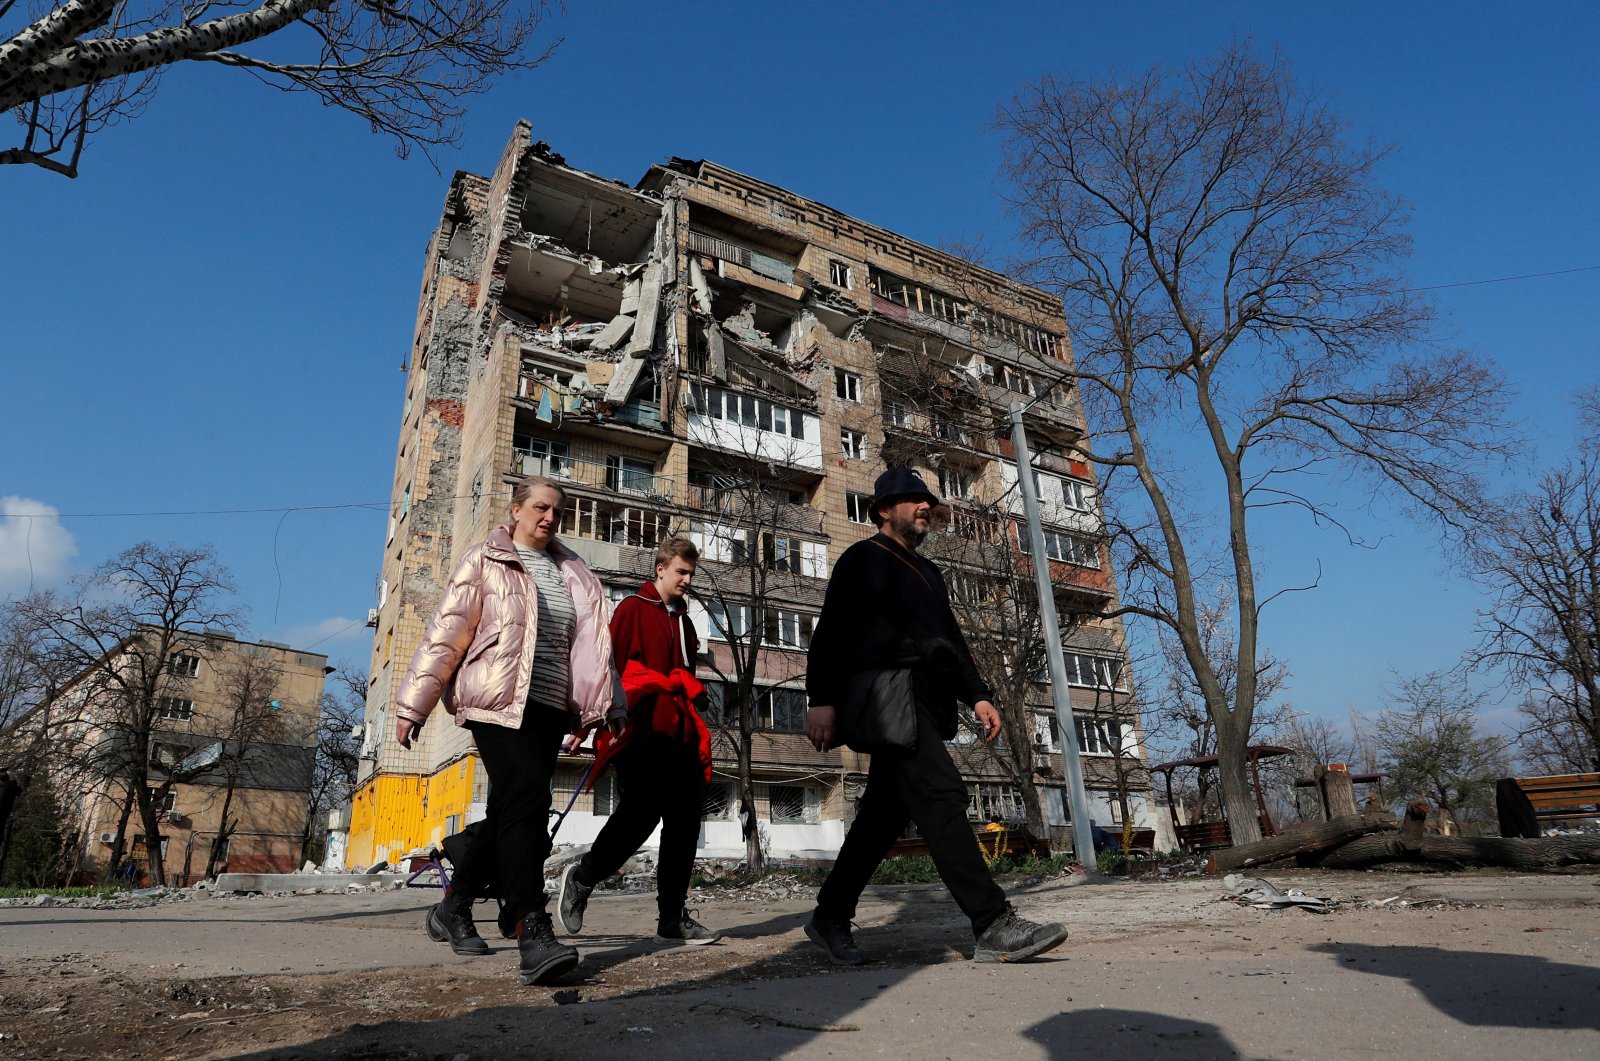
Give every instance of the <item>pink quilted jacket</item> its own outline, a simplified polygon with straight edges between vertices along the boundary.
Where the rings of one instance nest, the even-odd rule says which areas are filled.
[[[508,526],[500,526],[481,544],[468,551],[457,566],[395,696],[395,714],[421,725],[441,698],[458,725],[477,720],[516,729],[521,726],[537,642],[536,590],[532,577],[524,570]],[[597,725],[612,707],[615,687],[608,603],[601,583],[576,554],[556,540],[550,548],[577,608],[570,653],[570,687],[567,708],[577,716],[575,729]]]

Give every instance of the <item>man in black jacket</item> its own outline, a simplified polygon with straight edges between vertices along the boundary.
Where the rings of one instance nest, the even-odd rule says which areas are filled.
[[[861,892],[908,820],[914,821],[946,886],[974,927],[976,961],[1015,961],[1045,952],[1064,941],[1068,933],[1058,924],[1039,925],[1018,916],[985,865],[966,817],[968,799],[965,785],[943,742],[956,736],[958,698],[972,705],[986,742],[1000,735],[1000,717],[951,611],[947,588],[938,568],[915,552],[929,531],[932,509],[942,504],[911,469],[893,468],[878,477],[870,512],[880,533],[847,549],[835,565],[808,655],[806,734],[821,751],[840,744],[836,710],[854,673],[913,660],[918,737],[912,750],[875,751],[857,815],[823,887],[805,933],[838,964],[859,965],[868,959],[852,938],[851,924]]]

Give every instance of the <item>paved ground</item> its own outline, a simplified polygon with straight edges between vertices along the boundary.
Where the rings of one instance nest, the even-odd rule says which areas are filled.
[[[1216,879],[1080,885],[1055,880],[1015,890],[1014,899],[1026,913],[1062,919],[1074,938],[1051,958],[1013,966],[974,965],[958,913],[938,887],[881,891],[862,906],[857,939],[880,960],[860,970],[834,969],[802,935],[806,896],[708,898],[701,919],[727,932],[724,943],[703,949],[653,946],[653,901],[645,896],[597,897],[580,943],[586,960],[567,984],[523,989],[514,977],[515,949],[498,941],[488,958],[459,959],[421,935],[422,912],[437,893],[411,891],[167,903],[132,911],[20,907],[0,908],[0,1057],[209,1057],[370,1059],[406,1055],[457,1061],[507,1057],[802,1058],[889,1056],[900,1058],[1325,1058],[1330,1057],[1595,1058],[1600,1050],[1600,875],[1267,874],[1278,883],[1339,900],[1329,914],[1255,910],[1222,900]]]

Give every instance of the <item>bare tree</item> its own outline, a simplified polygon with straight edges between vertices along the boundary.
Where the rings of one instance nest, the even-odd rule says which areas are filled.
[[[1448,833],[1495,821],[1494,794],[1495,780],[1509,772],[1505,741],[1482,734],[1478,716],[1486,697],[1468,689],[1462,680],[1440,671],[1400,680],[1393,691],[1397,706],[1381,710],[1373,724],[1375,739],[1400,799],[1423,796],[1438,808],[1440,831]]]
[[[1474,659],[1480,665],[1500,665],[1529,690],[1519,708],[1524,724],[1520,742],[1526,760],[1547,772],[1600,771],[1600,427],[1599,423],[1568,460],[1544,474],[1533,489],[1512,494],[1484,508],[1480,527],[1469,540],[1469,570],[1497,596],[1492,607],[1482,614],[1484,641]],[[1594,420],[1600,405],[1590,390],[1583,412]]]
[[[358,735],[364,715],[367,674],[364,669],[341,667],[336,673],[337,691],[324,693],[320,714],[305,828],[301,844],[301,859],[322,861],[327,813],[348,800],[355,787],[361,741]]]
[[[1159,627],[1161,654],[1159,667],[1162,682],[1154,684],[1143,716],[1152,741],[1161,751],[1161,759],[1174,760],[1221,755],[1221,744],[1215,719],[1207,707],[1205,689],[1200,683],[1178,637]],[[1240,658],[1237,637],[1225,588],[1220,587],[1199,601],[1196,622],[1200,645],[1221,695],[1230,700],[1237,695]],[[1245,747],[1274,742],[1292,711],[1278,698],[1290,675],[1285,664],[1263,649],[1252,661],[1255,703]],[[1232,809],[1220,806],[1215,774],[1202,770],[1175,779],[1174,798],[1184,803],[1196,820],[1213,812],[1231,815]],[[1258,815],[1253,799],[1248,812],[1253,821]]]
[[[176,653],[203,654],[207,628],[227,629],[237,617],[220,602],[235,590],[228,574],[207,547],[159,547],[145,541],[126,550],[77,582],[68,596],[41,595],[30,599],[23,620],[38,631],[48,656],[77,677],[46,706],[39,725],[52,743],[51,760],[74,759],[87,778],[106,782],[120,794],[120,815],[109,868],[114,874],[124,860],[127,824],[135,814],[142,827],[152,881],[165,884],[157,787],[165,780],[152,772],[152,739],[169,704],[187,689],[190,678],[173,664]]]
[[[37,5],[0,0],[0,107],[11,112],[20,127],[17,146],[0,152],[0,164],[28,164],[74,178],[88,138],[105,128],[138,117],[157,90],[162,72],[179,63],[209,63],[240,70],[283,92],[307,92],[366,121],[372,130],[393,137],[399,153],[455,142],[468,97],[484,92],[502,73],[539,66],[555,45],[537,50],[529,45],[549,5],[543,0],[472,0],[466,3],[431,0],[54,0]]]
[[[1251,518],[1262,507],[1299,507],[1319,523],[1336,517],[1316,484],[1359,472],[1445,523],[1458,523],[1477,493],[1472,471],[1489,454],[1510,452],[1497,376],[1472,357],[1429,349],[1429,313],[1390,267],[1408,248],[1401,204],[1374,184],[1382,152],[1352,147],[1327,107],[1298,89],[1281,63],[1260,61],[1238,44],[1203,64],[1092,83],[1040,79],[1001,111],[1014,204],[1033,254],[1032,278],[1062,294],[1075,341],[1072,374],[1098,435],[1084,453],[1102,468],[1117,556],[1127,585],[1120,610],[1166,630],[1178,645],[1217,738],[1222,792],[1236,843],[1259,839],[1244,754],[1258,701],[1262,610],[1279,594],[1315,583],[1272,589],[1261,584]],[[1199,585],[1224,580],[1237,641],[1231,691],[1205,644]]]

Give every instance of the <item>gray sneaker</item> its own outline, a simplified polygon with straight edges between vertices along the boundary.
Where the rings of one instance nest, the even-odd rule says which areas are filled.
[[[656,943],[687,945],[703,945],[715,943],[720,939],[720,935],[707,928],[692,917],[687,907],[675,918],[658,918],[658,930],[654,939]]]
[[[1058,923],[1038,924],[1020,917],[1010,905],[977,939],[973,957],[974,962],[1007,962],[1018,961],[1044,953],[1059,945],[1067,939],[1068,931]]]
[[[575,878],[579,862],[573,862],[566,867],[560,879],[557,903],[557,914],[564,932],[570,935],[581,932],[583,925],[587,902],[593,890],[593,885],[585,886]]]
[[[827,952],[829,958],[835,965],[856,966],[864,964],[870,959],[855,943],[852,934],[852,924],[848,922],[833,922],[821,919],[814,914],[804,927],[806,936]]]

